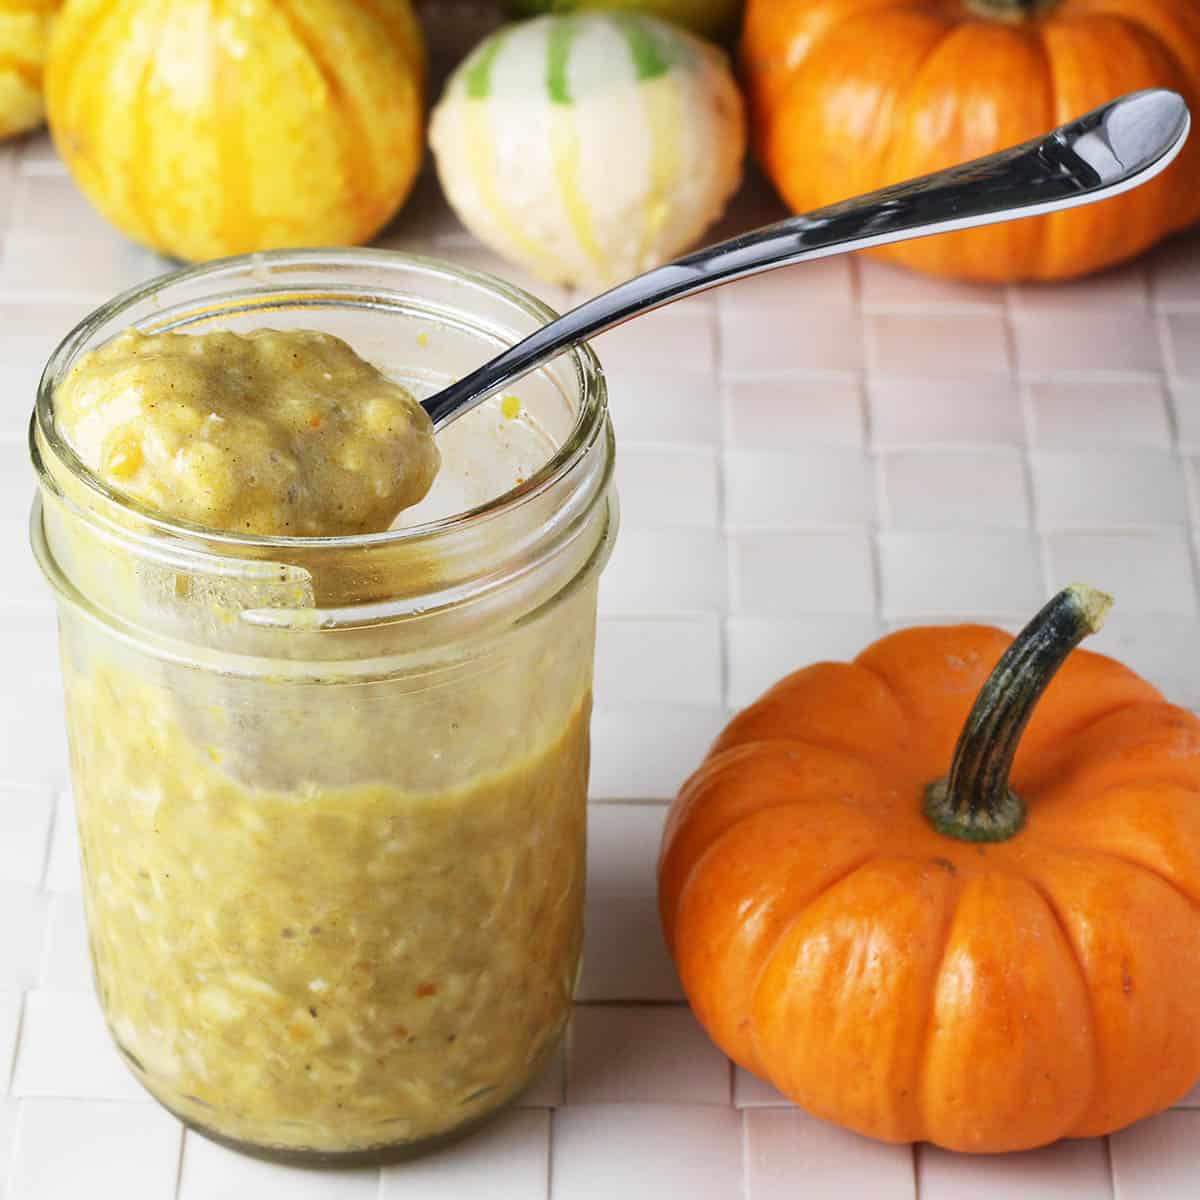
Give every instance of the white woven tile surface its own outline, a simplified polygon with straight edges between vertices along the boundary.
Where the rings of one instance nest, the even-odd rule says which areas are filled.
[[[1120,1196],[1122,1200],[1174,1200],[1200,1192],[1200,1089],[1175,1110],[1116,1137],[996,1160],[874,1145],[803,1115],[713,1050],[686,1009],[658,932],[652,869],[666,803],[731,712],[788,669],[816,658],[845,657],[896,623],[967,618],[1017,626],[1054,587],[1079,576],[1112,588],[1119,603],[1097,647],[1121,655],[1180,703],[1200,708],[1200,611],[1196,587],[1200,489],[1200,237],[1179,238],[1141,263],[1063,288],[988,288],[919,279],[877,263],[839,259],[741,284],[600,339],[622,452],[623,536],[601,590],[586,959],[578,1013],[562,1056],[512,1114],[461,1145],[415,1165],[332,1176],[261,1165],[183,1133],[132,1084],[106,1039],[88,975],[50,598],[25,549],[30,478],[23,441],[37,373],[58,338],[96,303],[168,265],[111,233],[75,192],[44,135],[0,148],[0,792],[0,1200],[304,1200],[402,1200],[446,1195],[451,1200],[740,1200],[908,1200]],[[470,240],[427,180],[380,243],[473,263],[529,283]],[[723,231],[776,215],[767,190],[752,180]],[[446,46],[487,21],[461,3],[434,34]],[[569,297],[537,288],[559,306]]]

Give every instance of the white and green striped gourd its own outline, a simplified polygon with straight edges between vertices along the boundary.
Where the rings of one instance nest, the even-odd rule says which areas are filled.
[[[611,284],[671,258],[693,244],[722,211],[739,184],[745,150],[745,108],[723,52],[691,34],[651,17],[626,12],[551,15],[504,27],[483,41],[453,75],[432,117],[431,139],[444,192],[466,226],[483,242],[545,281],[592,286]]]

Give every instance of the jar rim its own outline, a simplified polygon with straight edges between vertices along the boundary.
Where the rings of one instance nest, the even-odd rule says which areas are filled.
[[[163,536],[206,552],[234,555],[303,550],[307,553],[401,546],[451,534],[512,513],[545,494],[571,472],[603,434],[607,421],[607,392],[602,368],[590,346],[583,342],[559,355],[573,366],[578,392],[578,409],[572,429],[545,464],[516,487],[466,511],[418,524],[372,533],[319,537],[255,534],[219,530],[163,514],[113,489],[81,460],[56,425],[53,394],[81,350],[102,326],[170,288],[249,269],[284,271],[309,267],[408,267],[449,282],[463,282],[512,305],[542,325],[558,317],[555,310],[520,287],[487,272],[427,256],[369,247],[270,250],[223,258],[170,271],[120,293],[84,317],[55,347],[40,377],[30,428],[30,450],[40,483],[57,489],[38,442],[45,446],[68,471],[105,505],[135,515],[151,537]]]

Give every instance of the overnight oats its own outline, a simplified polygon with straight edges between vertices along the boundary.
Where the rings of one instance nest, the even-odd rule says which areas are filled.
[[[42,489],[33,522],[34,550],[56,591],[90,944],[98,994],[115,1043],[147,1090],[196,1129],[241,1147],[286,1158],[339,1160],[412,1151],[469,1128],[519,1093],[553,1051],[568,1017],[581,949],[588,741],[597,580],[615,535],[611,437],[602,379],[589,351],[574,352],[434,436],[418,401],[548,318],[537,302],[495,281],[430,262],[372,251],[278,252],[187,271],[120,298],[85,321],[52,357],[40,391],[30,439]]]

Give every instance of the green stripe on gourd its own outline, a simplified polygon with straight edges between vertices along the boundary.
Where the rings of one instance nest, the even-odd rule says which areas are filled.
[[[605,17],[620,33],[627,45],[635,77],[641,83],[665,76],[677,65],[691,65],[693,58],[692,47],[681,39],[660,36],[664,31],[652,22],[630,13],[612,13]],[[547,36],[545,84],[550,102],[570,106],[576,99],[571,88],[569,66],[572,45],[587,30],[575,18],[565,17],[551,22]],[[488,100],[492,96],[494,70],[513,30],[502,30],[484,41],[473,58],[462,69],[462,84],[469,99]]]
[[[622,32],[628,45],[638,81],[645,81],[667,74],[675,61],[669,46],[661,42],[655,35],[649,23],[627,14],[613,14],[611,19]]]
[[[553,104],[570,105],[574,99],[570,89],[568,68],[571,46],[579,31],[578,22],[572,18],[564,18],[552,22],[549,29],[546,50],[546,89]]]
[[[468,64],[463,71],[463,81],[467,96],[474,100],[486,100],[490,98],[492,87],[492,75],[495,64],[507,40],[507,33],[502,32],[495,35],[483,43],[474,61]]]

